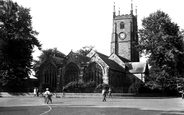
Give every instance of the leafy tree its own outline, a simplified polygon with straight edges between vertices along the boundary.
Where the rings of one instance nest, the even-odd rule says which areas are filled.
[[[94,46],[85,46],[81,48],[81,49],[77,51],[77,53],[82,55],[85,56],[92,50],[94,49]]]
[[[56,56],[57,57],[64,58],[65,56],[66,55],[61,52],[56,49],[58,48],[53,48],[55,49],[50,49],[42,50],[42,54],[38,57],[40,61],[44,61],[45,60],[51,56]]]
[[[20,6],[15,2],[13,2],[9,0],[10,1],[0,1],[0,7],[1,5],[0,14],[0,66],[0,81],[4,84],[8,83],[6,82],[12,80],[13,80],[15,84],[21,83],[20,82],[24,79],[22,78],[28,77],[31,67],[32,69],[32,64],[31,64],[33,60],[32,53],[33,53],[33,49],[36,45],[39,49],[41,48],[41,44],[39,42],[36,37],[39,33],[37,31],[33,30],[32,25],[32,21],[31,23],[32,18],[30,14],[30,9]]]
[[[138,48],[141,53],[145,53],[148,57],[149,58],[148,62],[151,66],[150,79],[152,81],[154,81],[163,88],[171,85],[176,82],[176,78],[181,76],[182,74],[182,69],[184,66],[183,60],[184,58],[184,48],[182,32],[180,32],[179,27],[176,23],[172,22],[170,17],[165,13],[162,11],[158,10],[158,11],[151,14],[147,17],[142,20],[142,24],[143,28],[139,30],[139,34],[140,40],[138,47]]]

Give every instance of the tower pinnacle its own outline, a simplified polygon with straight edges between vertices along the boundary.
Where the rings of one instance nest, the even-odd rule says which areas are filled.
[[[118,11],[119,17],[120,15],[120,6]]]
[[[113,10],[113,18],[117,17],[116,16],[115,6],[115,2],[114,1]]]
[[[136,5],[135,12],[136,17],[137,15],[137,7]]]
[[[130,14],[133,14],[133,0],[131,0],[131,7]]]

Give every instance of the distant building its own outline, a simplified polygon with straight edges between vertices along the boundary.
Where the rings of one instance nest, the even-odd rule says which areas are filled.
[[[40,85],[47,84],[54,88],[57,91],[61,91],[62,87],[68,83],[72,81],[82,81],[86,82],[92,80],[96,82],[96,84],[100,84],[104,83],[112,86],[119,89],[119,91],[125,93],[129,92],[132,85],[137,82],[145,82],[145,75],[148,74],[148,66],[146,62],[139,62],[139,54],[135,47],[138,43],[137,26],[137,15],[133,15],[133,9],[131,9],[130,14],[120,15],[116,15],[115,9],[114,5],[113,20],[113,27],[111,43],[111,55],[107,56],[99,52],[91,50],[90,53],[85,56],[77,54],[72,51],[64,58],[66,59],[60,59],[56,57],[51,57],[42,64],[39,78],[40,82]]]
[[[61,73],[60,71],[63,65],[62,66],[63,60],[64,59],[59,57],[53,56],[51,56],[47,58],[39,65],[40,70],[39,68],[39,71],[37,72],[37,76],[39,83],[39,89],[42,89],[44,92],[46,87],[52,88],[52,90],[56,90],[56,87],[59,86],[60,83],[57,82],[59,81],[58,78],[60,79],[60,75]]]

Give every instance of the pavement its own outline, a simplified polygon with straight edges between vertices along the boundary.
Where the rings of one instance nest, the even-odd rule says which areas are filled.
[[[143,112],[147,111],[146,115],[149,113],[152,115],[151,112],[155,115],[184,115],[184,100],[180,98],[175,98],[159,97],[155,98],[147,97],[149,98],[144,97],[128,98],[120,98],[122,99],[116,98],[107,98],[107,102],[102,102],[102,98],[53,98],[53,103],[49,104],[44,104],[44,102],[43,98],[37,97],[13,97],[9,98],[0,98],[0,115],[6,115],[6,113],[8,113],[8,109],[6,108],[14,108],[19,107],[19,109],[12,111],[15,115],[16,115],[15,112],[19,112],[17,114],[21,115],[21,111],[20,107],[22,107],[22,109],[26,107],[26,111],[30,111],[28,112],[23,111],[22,115],[35,115],[33,114],[44,115],[48,114],[51,115],[57,115],[60,111],[62,108],[66,115],[70,114],[71,115],[75,115],[76,113],[75,114],[71,114],[71,112],[69,108],[74,108],[76,111],[78,107],[79,109],[80,107],[80,113],[82,108],[83,111],[87,109],[90,110],[85,112],[87,112],[92,111],[97,112],[97,110],[102,113],[103,108],[105,113],[107,108],[108,108],[113,111],[114,110],[118,108],[119,114],[114,114],[117,115],[121,115],[125,110],[126,109],[131,110],[127,114],[131,113],[131,114],[132,115],[139,115],[138,113],[132,113],[133,111],[141,111],[140,115],[144,113]],[[88,114],[83,114],[81,113],[77,115],[90,115]],[[111,115],[110,113],[102,114],[104,115]],[[41,109],[32,109],[36,107]],[[11,115],[11,114],[7,114],[7,115]]]

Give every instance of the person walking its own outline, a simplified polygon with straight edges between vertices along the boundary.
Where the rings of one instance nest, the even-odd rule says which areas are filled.
[[[102,102],[106,101],[106,89],[104,87],[102,90],[102,94],[103,98]]]
[[[184,99],[184,87],[182,90],[182,99]]]
[[[111,87],[109,87],[108,94],[109,98],[112,98],[112,91]]]
[[[38,96],[37,95],[37,90],[35,86],[33,90],[34,97]]]
[[[62,90],[63,94],[62,97],[65,97],[65,88],[64,85]]]
[[[52,95],[49,90],[49,88],[46,88],[46,91],[44,93],[45,103],[47,103],[48,105],[49,101],[52,103],[52,97],[51,99]]]
[[[37,87],[36,89],[36,94],[38,98],[39,96],[39,91]]]

